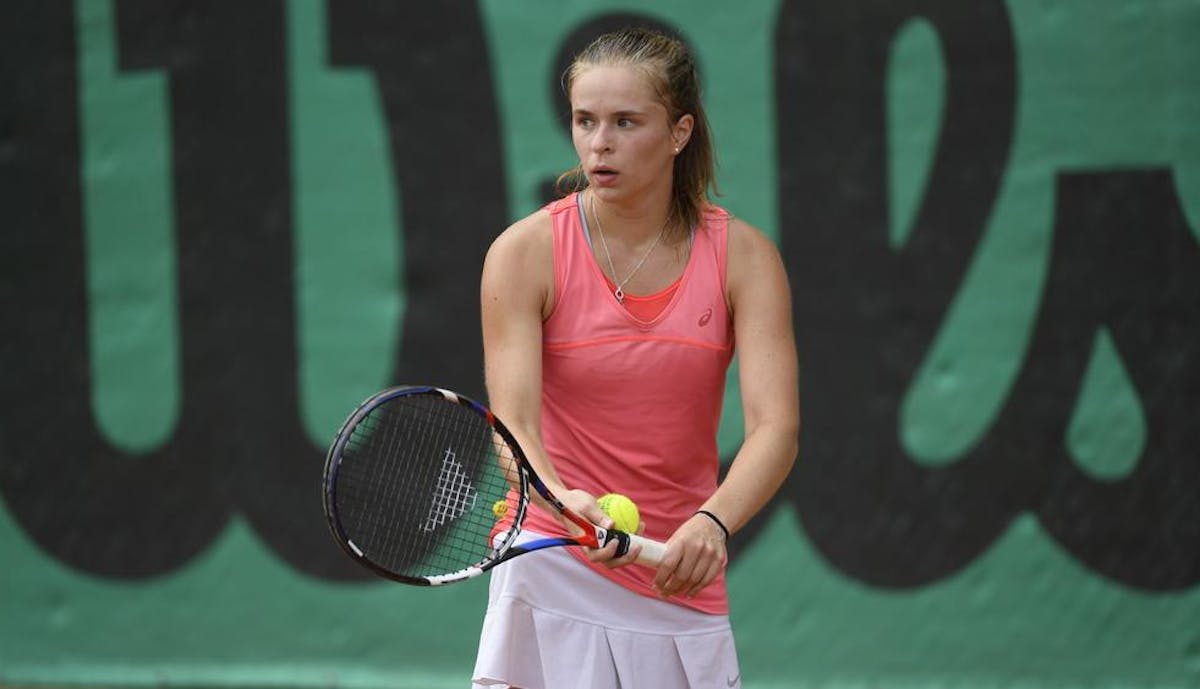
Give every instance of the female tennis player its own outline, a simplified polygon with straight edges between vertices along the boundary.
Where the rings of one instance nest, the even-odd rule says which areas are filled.
[[[715,191],[713,146],[692,58],[680,40],[647,30],[629,29],[601,36],[580,53],[564,76],[579,166],[562,177],[574,191],[511,226],[493,242],[483,266],[481,293],[486,383],[491,407],[506,423],[543,479],[567,506],[604,527],[613,525],[596,504],[596,496],[612,491],[629,496],[640,508],[646,537],[667,543],[665,557],[656,569],[636,564],[637,548],[617,558],[615,542],[602,549],[557,548],[518,558],[491,572],[490,596],[474,673],[474,686],[512,686],[530,689],[569,687],[739,687],[740,673],[729,617],[725,584],[726,542],[771,499],[795,461],[798,433],[797,365],[788,282],[776,247],[761,232],[709,202],[709,191]],[[745,438],[724,481],[718,485],[717,433],[726,375],[736,341]],[[520,539],[560,534],[571,529],[534,504]]]

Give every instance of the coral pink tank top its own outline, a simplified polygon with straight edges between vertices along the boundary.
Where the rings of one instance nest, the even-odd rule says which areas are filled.
[[[621,492],[637,502],[648,538],[664,541],[716,490],[719,466],[717,434],[727,369],[733,353],[733,334],[725,296],[728,213],[716,207],[709,208],[694,233],[689,261],[668,302],[652,320],[640,320],[616,299],[590,248],[575,194],[547,206],[553,219],[555,303],[543,326],[542,436],[547,451],[565,485],[598,494]],[[569,550],[601,575],[645,596],[658,596],[652,586],[654,570],[636,565],[612,570],[589,562],[581,552]],[[723,574],[693,599],[673,598],[676,603],[709,613],[726,614],[728,608]],[[556,520],[533,506],[524,528],[549,535],[564,532]]]

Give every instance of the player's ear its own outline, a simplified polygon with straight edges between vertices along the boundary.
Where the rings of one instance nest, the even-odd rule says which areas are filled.
[[[675,154],[679,154],[686,147],[694,128],[695,119],[691,114],[685,113],[677,119],[671,128],[671,135],[673,142]]]

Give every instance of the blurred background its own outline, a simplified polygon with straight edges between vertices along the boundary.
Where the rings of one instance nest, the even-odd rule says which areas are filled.
[[[431,383],[483,396],[477,282],[485,247],[506,225],[551,199],[553,178],[574,163],[559,75],[576,50],[602,30],[638,23],[678,33],[697,53],[719,156],[720,203],[776,239],[791,276],[801,360],[802,440],[798,466],[771,506],[733,541],[729,587],[745,687],[1200,687],[1200,13],[1200,0],[747,0],[390,2],[115,0],[8,0],[0,11],[0,686],[467,687],[486,595],[486,582],[422,591],[374,579],[343,557],[325,530],[319,484],[325,446],[355,403],[389,383]],[[720,444],[728,462],[742,433],[736,366],[730,376]]]

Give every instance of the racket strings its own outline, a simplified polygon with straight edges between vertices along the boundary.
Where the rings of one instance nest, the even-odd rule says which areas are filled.
[[[419,577],[447,574],[482,564],[495,555],[490,540],[505,512],[500,508],[516,476],[515,464],[507,447],[485,419],[471,409],[432,395],[399,396],[369,412],[352,431],[340,464],[336,499],[339,517],[348,540],[370,560],[402,576]]]
[[[437,480],[433,498],[423,529],[427,531],[432,531],[458,518],[464,513],[474,508],[478,492],[472,484],[462,465],[458,461],[454,451],[447,448]]]
[[[364,453],[372,453],[386,460],[363,464],[371,474],[365,486],[379,486],[379,491],[368,493],[367,498],[373,503],[384,493],[398,489],[398,484],[401,477],[395,464],[396,448],[400,446],[399,436],[407,429],[397,424],[382,424],[378,418],[368,416],[364,421],[363,429],[368,432],[363,436],[356,434],[354,438],[363,437],[367,439],[367,445],[362,449]],[[381,512],[378,505],[373,505],[373,509],[359,513],[363,518],[360,523],[365,527],[369,527],[366,543],[373,544],[382,542],[386,535],[400,523],[402,515],[394,511],[387,513]],[[378,446],[375,445],[375,438],[379,438]]]

